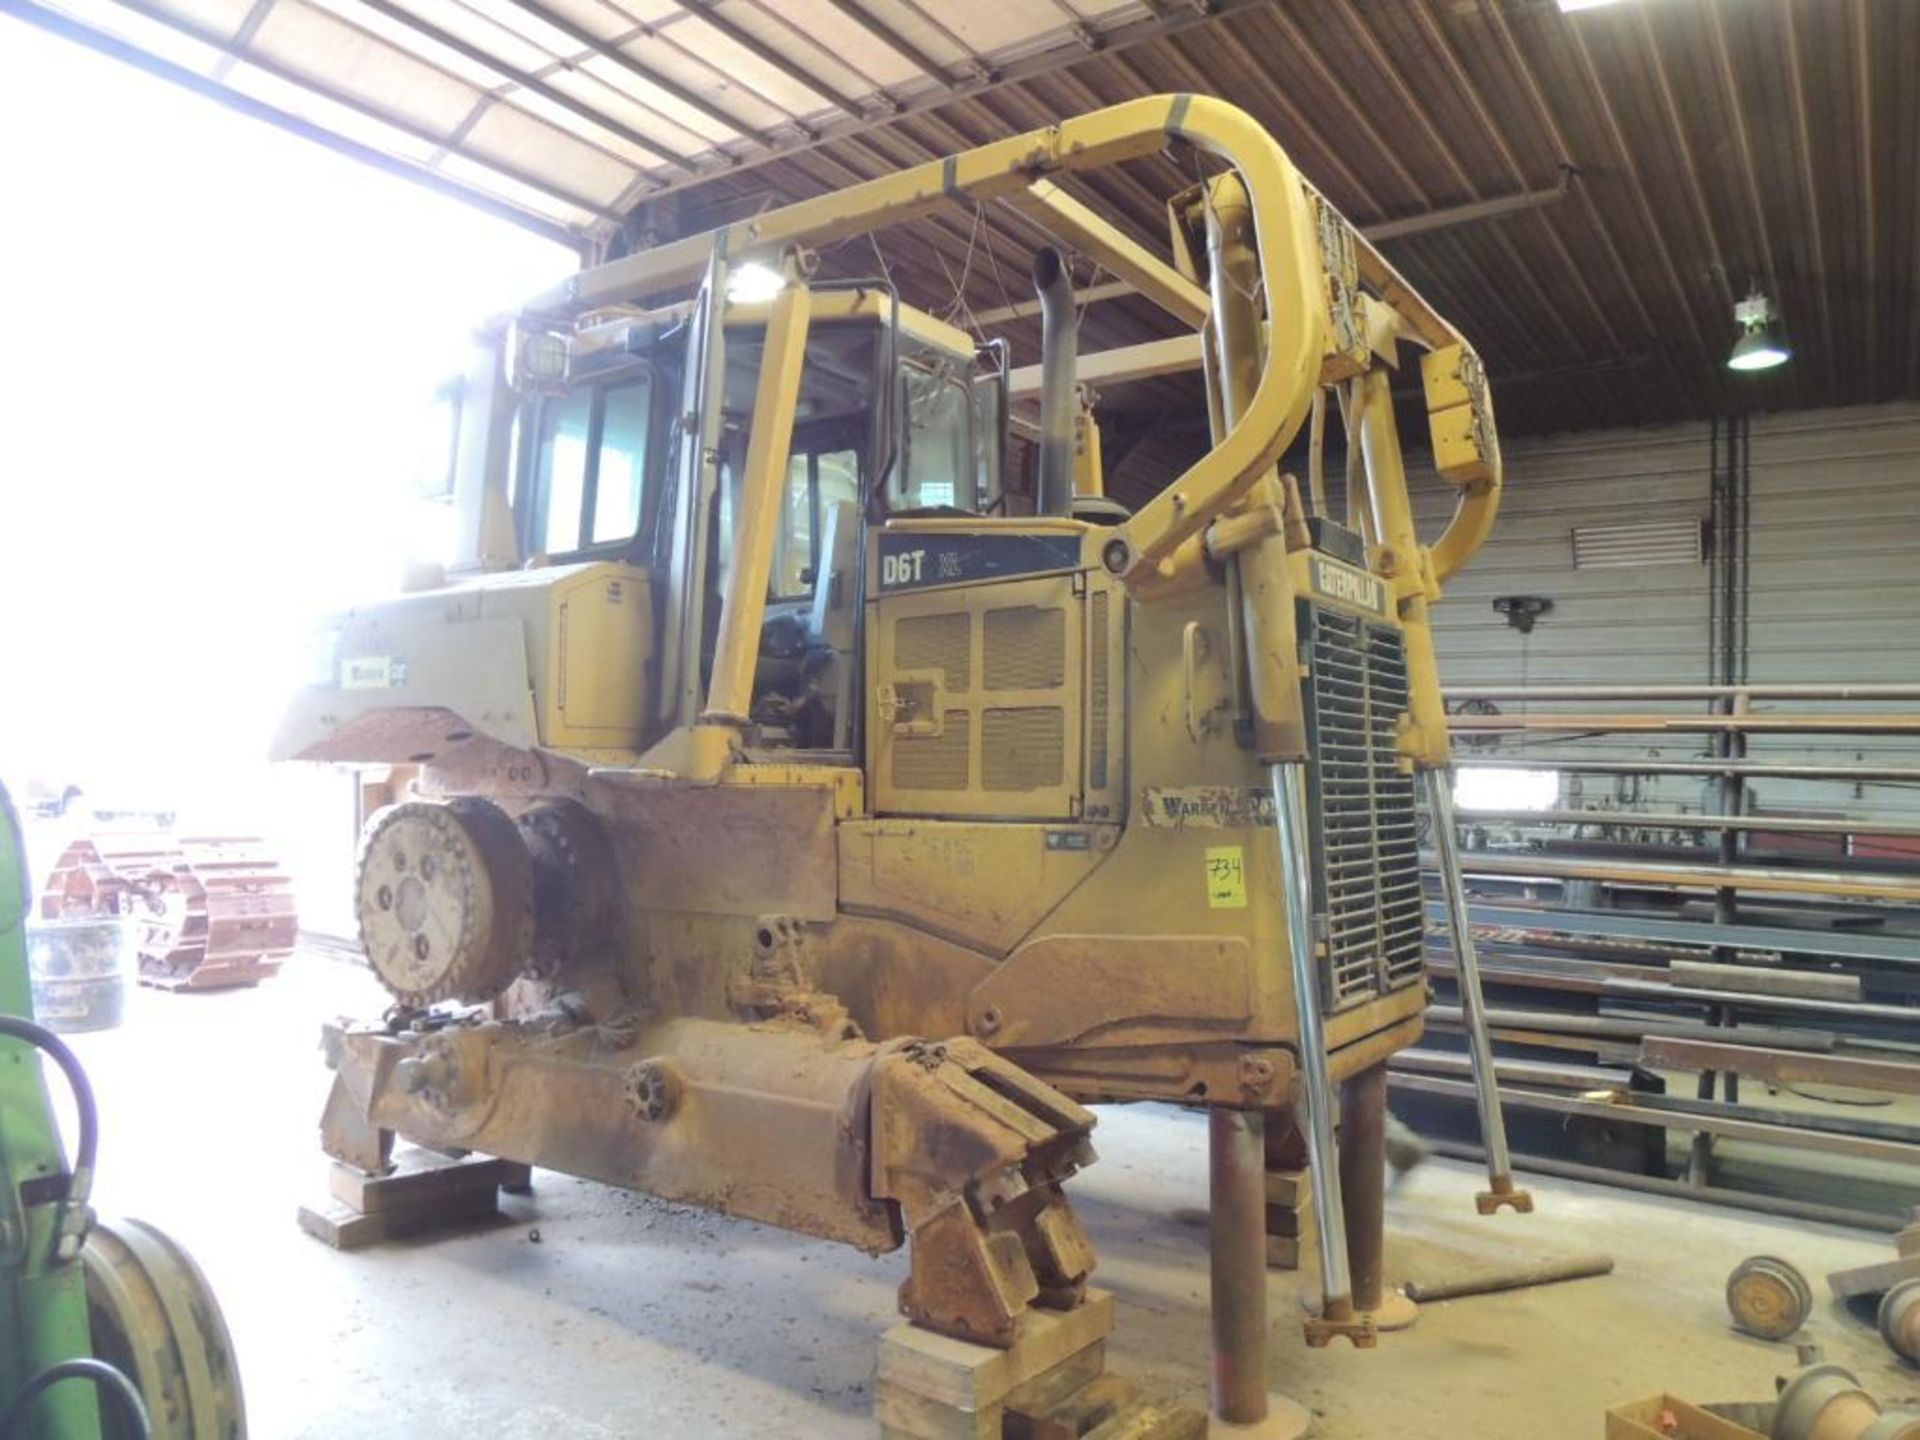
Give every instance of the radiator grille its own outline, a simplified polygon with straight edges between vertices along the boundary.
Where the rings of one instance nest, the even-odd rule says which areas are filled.
[[[989,708],[983,712],[982,745],[982,785],[987,791],[1023,791],[1053,788],[1064,783],[1065,736],[1064,709],[1056,707]]]
[[[1088,689],[1089,741],[1087,786],[1093,790],[1102,790],[1108,787],[1109,733],[1110,593],[1101,589],[1091,596],[1089,685]]]
[[[1305,701],[1313,756],[1309,782],[1318,930],[1324,939],[1323,1000],[1329,1011],[1337,1011],[1417,981],[1423,973],[1423,928],[1413,779],[1399,768],[1396,728],[1409,700],[1404,643],[1400,630],[1308,602],[1301,607],[1302,636],[1310,658]]]
[[[1027,690],[1056,688],[1064,684],[1066,663],[1066,611],[1059,607],[1018,606],[989,610],[983,621],[983,665],[986,690]]]
[[[900,618],[894,624],[894,662],[903,671],[942,670],[946,689],[951,692],[962,692],[971,688],[971,616],[963,611]]]
[[[948,710],[944,712],[941,734],[934,735],[901,734],[892,741],[891,784],[901,790],[963,790],[967,788],[970,744],[970,714],[964,710]]]

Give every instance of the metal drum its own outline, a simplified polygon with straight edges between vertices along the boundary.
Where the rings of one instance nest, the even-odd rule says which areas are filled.
[[[127,991],[137,945],[136,922],[130,917],[78,917],[55,919],[32,919],[27,923],[28,965],[34,1016],[45,1028],[62,1033],[94,1031],[117,1027],[124,1017]]]

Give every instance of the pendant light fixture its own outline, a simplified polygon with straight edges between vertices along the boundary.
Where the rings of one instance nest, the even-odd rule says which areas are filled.
[[[1727,360],[1728,368],[1738,371],[1756,371],[1774,368],[1786,362],[1792,355],[1780,334],[1777,318],[1768,297],[1756,289],[1745,300],[1735,303],[1734,316],[1742,330]]]

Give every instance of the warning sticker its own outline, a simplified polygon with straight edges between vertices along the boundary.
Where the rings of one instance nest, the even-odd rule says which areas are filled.
[[[1208,847],[1205,851],[1207,897],[1210,908],[1245,908],[1247,903],[1243,848],[1239,846]]]

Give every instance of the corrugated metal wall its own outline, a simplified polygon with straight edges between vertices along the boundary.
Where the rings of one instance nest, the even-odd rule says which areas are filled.
[[[1712,452],[1709,426],[1698,424],[1637,431],[1602,431],[1517,442],[1507,451],[1507,498],[1491,543],[1453,583],[1435,614],[1443,678],[1451,686],[1494,683],[1699,683],[1709,679],[1711,569],[1706,563],[1575,570],[1570,537],[1574,526],[1708,517]],[[1920,682],[1920,403],[1757,416],[1750,424],[1750,588],[1747,677],[1754,682]],[[1920,818],[1920,787],[1774,781],[1754,786],[1760,808],[1807,807]],[[1753,759],[1873,760],[1920,767],[1920,740],[1907,737],[1783,737],[1753,741]],[[1677,759],[1707,753],[1703,736],[1508,740],[1536,755],[1598,758],[1651,755]],[[1491,605],[1495,596],[1543,596],[1554,603],[1529,637],[1511,628]],[[1443,485],[1429,476],[1415,478],[1425,535],[1436,534],[1449,506]],[[1655,791],[1662,801],[1699,806],[1704,782],[1682,778]],[[1585,776],[1579,782],[1588,800],[1613,793],[1613,777]]]

